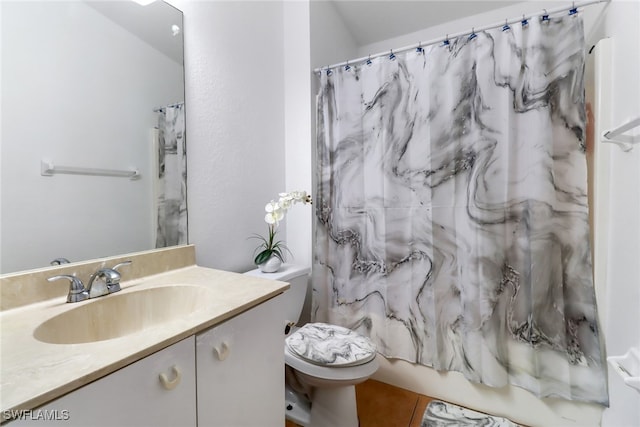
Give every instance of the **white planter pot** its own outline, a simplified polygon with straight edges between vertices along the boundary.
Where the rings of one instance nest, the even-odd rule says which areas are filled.
[[[277,272],[280,268],[282,263],[280,259],[274,256],[271,256],[267,261],[263,263],[258,265],[259,268],[262,272],[267,273],[272,273]]]

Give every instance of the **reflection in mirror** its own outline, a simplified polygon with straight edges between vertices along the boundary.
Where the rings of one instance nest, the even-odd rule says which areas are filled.
[[[184,124],[184,79],[182,47],[182,13],[161,0],[143,7],[128,1],[1,1],[2,103],[0,209],[0,274],[47,266],[54,260],[68,259],[72,262],[186,243],[186,166]],[[132,170],[139,172],[132,178],[118,174]]]

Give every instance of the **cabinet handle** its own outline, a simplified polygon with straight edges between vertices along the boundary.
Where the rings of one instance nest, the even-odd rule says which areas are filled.
[[[179,368],[174,364],[171,368],[174,378],[173,380],[169,380],[166,374],[164,373],[159,374],[159,380],[163,387],[167,390],[172,390],[180,383],[181,377],[181,372]]]
[[[213,350],[217,357],[220,361],[223,361],[228,357],[229,353],[229,347],[227,343],[226,342],[222,342],[222,344],[218,347],[219,346],[214,346]]]

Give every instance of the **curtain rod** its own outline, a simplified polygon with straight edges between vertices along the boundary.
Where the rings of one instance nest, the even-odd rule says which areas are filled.
[[[178,103],[170,104],[165,106],[153,108],[153,112],[160,112],[167,108],[177,107],[180,106],[184,105],[184,102],[176,102]]]
[[[527,15],[524,14],[520,17],[511,19],[477,28],[473,27],[471,31],[466,31],[460,32],[424,42],[417,43],[397,49],[393,49],[388,52],[382,52],[374,55],[370,55],[353,60],[346,61],[328,66],[315,68],[314,73],[319,73],[323,70],[328,70],[339,67],[362,62],[375,58],[402,52],[448,41],[464,35],[471,35],[477,32],[483,31],[525,21],[541,15],[539,13]],[[573,2],[572,6],[565,6],[547,10],[543,9],[543,17],[561,12],[568,11],[572,13],[577,13],[577,9],[587,6],[599,3],[608,3],[612,0],[589,0],[577,3]]]

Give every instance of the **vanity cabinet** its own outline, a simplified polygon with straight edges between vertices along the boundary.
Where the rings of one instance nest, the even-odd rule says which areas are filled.
[[[8,427],[25,426],[113,426],[194,427],[280,427],[284,426],[284,323],[283,296],[279,295],[202,332],[187,338],[29,412],[9,423]]]
[[[285,425],[284,378],[284,335],[285,319],[281,296],[277,296],[254,308],[238,315],[196,336],[197,384],[198,404],[198,426],[244,427],[281,427]]]
[[[144,358],[113,373],[65,395],[39,408],[26,413],[22,418],[11,422],[9,426],[101,426],[107,427],[122,426],[154,426],[181,427],[196,426],[195,341],[195,337],[191,336],[173,345]]]

